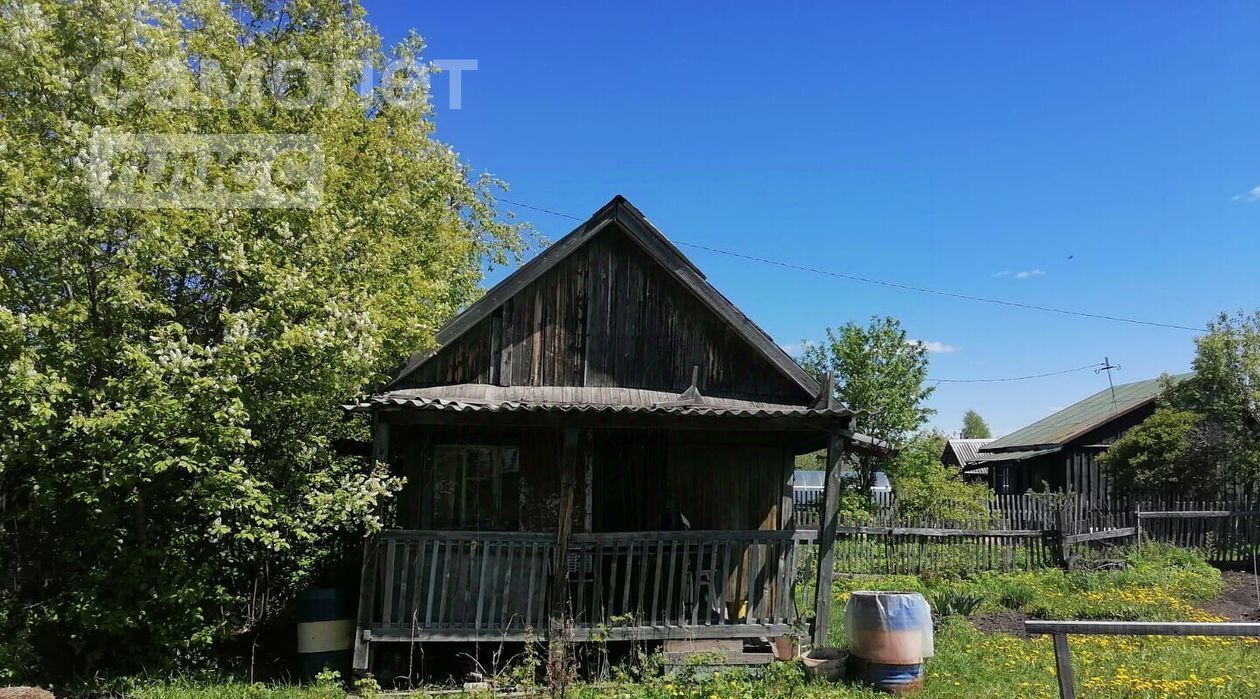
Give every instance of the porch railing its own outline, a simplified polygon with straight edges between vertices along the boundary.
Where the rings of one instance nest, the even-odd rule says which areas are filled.
[[[457,638],[474,637],[483,630],[522,636],[529,628],[544,628],[548,617],[546,598],[555,544],[553,535],[532,533],[387,530],[376,539],[375,596],[371,603],[370,629],[376,638],[427,636]]]
[[[545,637],[553,610],[549,594],[555,574],[562,575],[568,631],[576,641],[598,636],[607,639],[693,638],[783,634],[803,627],[797,607],[798,571],[805,567],[813,532],[749,531],[626,532],[572,535],[560,571],[554,571],[555,535],[542,533],[387,530],[377,537],[369,563],[375,592],[360,603],[370,605],[359,621],[375,640],[444,640]]]

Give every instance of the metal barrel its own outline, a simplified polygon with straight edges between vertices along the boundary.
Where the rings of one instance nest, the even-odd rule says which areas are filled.
[[[343,678],[348,678],[351,665],[355,626],[346,596],[341,590],[333,588],[318,588],[301,592],[298,597],[297,642],[301,676],[311,680],[321,671],[326,669],[338,671]]]

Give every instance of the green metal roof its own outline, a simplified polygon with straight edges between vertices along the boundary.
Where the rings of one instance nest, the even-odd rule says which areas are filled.
[[[994,453],[979,453],[977,457],[962,468],[963,473],[978,474],[987,474],[991,464],[1010,465],[1040,456],[1059,452],[1061,447],[1057,446],[1039,449]]]
[[[1156,399],[1162,390],[1161,378],[1156,378],[1137,382],[1115,386],[1113,400],[1111,388],[1105,389],[1075,404],[988,444],[981,448],[980,452],[1018,451],[1066,444],[1073,439]],[[1174,383],[1190,378],[1191,372],[1170,377]]]

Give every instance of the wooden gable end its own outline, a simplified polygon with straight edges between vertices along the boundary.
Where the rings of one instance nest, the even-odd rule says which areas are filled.
[[[803,404],[814,397],[771,362],[643,248],[618,224],[607,226],[446,345],[394,385],[395,389],[462,383],[538,386],[626,387],[681,392],[690,385],[693,365],[700,367],[699,388],[704,395]]]

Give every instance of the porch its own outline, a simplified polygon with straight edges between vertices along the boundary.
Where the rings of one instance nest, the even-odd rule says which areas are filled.
[[[552,619],[565,618],[564,634],[567,640],[649,640],[770,637],[805,633],[806,615],[797,605],[810,603],[802,588],[814,581],[802,578],[815,537],[815,532],[771,531],[656,531],[571,534],[563,556],[557,556],[556,533],[387,530],[367,544],[359,624],[362,641],[386,642],[542,640],[561,630],[552,628]]]
[[[836,480],[846,447],[865,448],[851,430],[851,412],[839,407],[772,406],[733,399],[684,398],[633,389],[563,389],[568,400],[602,398],[616,403],[495,401],[538,394],[537,390],[442,386],[432,391],[485,393],[476,403],[431,398],[417,389],[372,399],[376,458],[407,479],[386,517],[396,526],[366,541],[360,586],[355,669],[369,669],[373,646],[394,643],[520,641],[562,638],[567,641],[643,641],[762,638],[825,632],[829,597],[809,594],[820,584],[830,587],[828,564],[834,532],[798,531],[792,501],[794,456],[826,447],[829,480]]]

